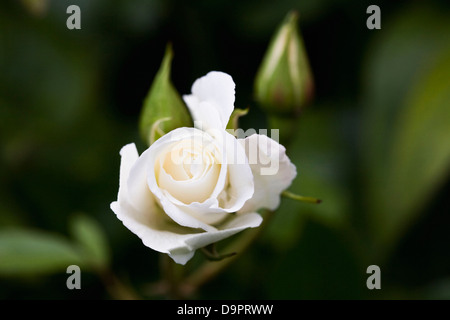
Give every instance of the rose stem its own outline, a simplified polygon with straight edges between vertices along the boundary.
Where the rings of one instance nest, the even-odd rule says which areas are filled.
[[[219,274],[236,260],[238,256],[241,256],[245,250],[249,248],[252,243],[257,239],[273,216],[275,211],[264,210],[266,211],[262,225],[258,228],[248,230],[243,234],[228,247],[224,250],[228,252],[237,252],[237,254],[222,260],[213,262],[207,261],[183,281],[178,284],[178,292],[184,297],[188,297],[195,293],[199,288]]]
[[[98,274],[102,281],[108,293],[113,299],[122,300],[139,300],[141,299],[135,291],[131,288],[122,282],[120,280],[110,269],[103,269],[98,271]]]

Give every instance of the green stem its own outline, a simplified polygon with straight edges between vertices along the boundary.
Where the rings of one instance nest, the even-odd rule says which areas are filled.
[[[298,129],[298,125],[299,120],[297,116],[286,117],[275,115],[269,115],[267,118],[268,124],[270,129],[278,129],[279,135],[279,141],[288,151],[288,146],[291,144],[296,132]]]
[[[98,272],[98,274],[104,284],[106,289],[108,293],[113,299],[120,300],[141,300],[140,296],[129,286],[124,283],[109,269],[105,269]]]
[[[169,255],[165,254],[162,254],[160,259],[160,268],[163,280],[162,283],[165,289],[165,293],[169,299],[177,299],[181,298],[178,288],[178,286],[180,279],[180,271],[178,267]]]

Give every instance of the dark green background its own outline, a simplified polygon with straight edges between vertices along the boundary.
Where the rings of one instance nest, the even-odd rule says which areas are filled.
[[[70,222],[74,214],[81,212],[98,222],[106,237],[111,256],[111,269],[146,298],[161,298],[149,292],[149,284],[159,278],[158,254],[142,245],[141,241],[124,227],[108,207],[116,199],[119,173],[119,150],[125,143],[136,142],[141,153],[145,147],[139,139],[138,122],[143,100],[162,59],[166,44],[170,41],[175,52],[171,77],[180,94],[188,93],[194,80],[212,70],[230,73],[236,83],[236,107],[250,107],[250,113],[240,121],[244,128],[266,128],[266,118],[252,97],[254,77],[273,33],[289,11],[295,8],[300,14],[299,22],[315,81],[315,99],[302,113],[295,136],[286,151],[299,170],[291,191],[321,198],[324,202],[317,206],[298,203],[285,199],[270,226],[259,240],[225,272],[204,287],[192,298],[311,299],[442,299],[450,299],[450,204],[449,200],[450,94],[450,17],[448,1],[366,1],[334,0],[229,1],[98,0],[72,1],[49,1],[43,13],[33,13],[26,1],[1,1],[0,6],[0,234],[6,230],[34,230],[55,233],[71,241]],[[0,299],[100,299],[110,298],[96,272],[87,271],[82,273],[82,289],[71,291],[66,288],[65,267],[41,274],[0,274]],[[371,264],[379,265],[382,273],[382,289],[371,291],[366,288],[366,267]],[[76,3],[81,9],[81,30],[67,30],[66,7]],[[368,30],[366,9],[372,3],[381,7],[381,30]],[[203,258],[199,252],[188,268]]]

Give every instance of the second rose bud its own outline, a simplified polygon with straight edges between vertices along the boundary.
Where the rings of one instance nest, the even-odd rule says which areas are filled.
[[[255,81],[255,98],[262,108],[270,114],[288,116],[294,116],[299,114],[301,109],[312,99],[314,86],[313,79],[303,41],[298,28],[298,14],[295,12],[290,12],[272,39],[257,74]]]

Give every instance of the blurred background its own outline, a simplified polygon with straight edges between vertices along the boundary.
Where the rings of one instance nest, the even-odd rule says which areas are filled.
[[[160,279],[159,254],[149,249],[116,218],[108,206],[117,196],[121,146],[135,141],[141,153],[146,147],[139,139],[138,122],[143,101],[162,60],[166,44],[171,41],[173,48],[172,81],[181,94],[189,93],[194,80],[212,70],[230,73],[236,83],[236,108],[250,107],[250,113],[240,120],[242,128],[266,128],[267,119],[253,98],[254,78],[272,36],[289,11],[299,11],[299,24],[315,81],[315,98],[302,112],[287,152],[299,173],[290,191],[324,200],[320,205],[303,204],[285,198],[270,225],[254,245],[224,272],[201,288],[193,298],[226,299],[450,299],[450,7],[448,1],[397,1],[301,0],[260,1],[88,0],[9,0],[0,2],[0,299],[109,299],[115,297],[107,290],[108,276],[98,270],[106,270],[145,298],[160,298],[150,284]],[[82,272],[81,290],[68,290],[66,269],[69,264],[80,264]],[[81,8],[81,30],[68,30],[66,9],[73,3]],[[367,30],[367,6],[377,4],[381,10],[381,30]],[[381,268],[381,290],[368,290],[366,268],[374,264]],[[202,254],[198,253],[187,269],[203,260]]]

